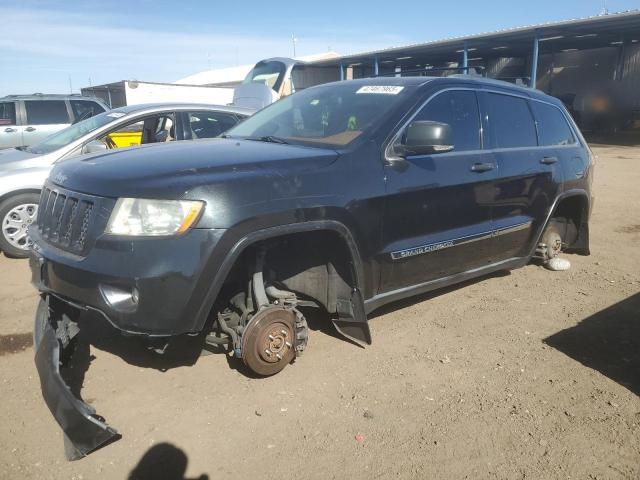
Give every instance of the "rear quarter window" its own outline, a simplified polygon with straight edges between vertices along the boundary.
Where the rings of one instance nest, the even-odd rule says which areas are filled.
[[[0,126],[16,125],[16,111],[14,102],[0,102]]]
[[[563,113],[557,107],[532,100],[531,104],[536,118],[538,128],[539,142],[541,146],[553,146],[570,145],[575,143],[575,138],[572,131]]]
[[[489,93],[487,95],[489,119],[495,148],[513,148],[537,146],[537,138],[535,122],[526,99],[509,95]]]
[[[28,100],[24,102],[27,116],[27,125],[38,125],[61,124],[65,124],[70,123],[70,121],[65,101],[61,100],[38,100],[30,101]]]
[[[71,100],[70,102],[75,119],[76,122],[82,120],[89,118],[105,111],[98,103],[92,101],[82,100]]]

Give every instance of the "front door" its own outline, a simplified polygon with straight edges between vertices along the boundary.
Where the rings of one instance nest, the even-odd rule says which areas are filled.
[[[444,91],[431,98],[411,121],[428,120],[449,124],[453,133],[454,149],[446,153],[410,156],[390,163],[386,168],[387,188],[388,193],[383,226],[383,238],[384,252],[381,259],[381,293],[434,280],[481,267],[491,262],[492,217],[491,209],[494,198],[495,165],[491,154],[483,151],[482,129],[476,91],[467,89]]]

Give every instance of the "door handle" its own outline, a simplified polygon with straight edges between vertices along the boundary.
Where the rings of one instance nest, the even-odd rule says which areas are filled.
[[[27,132],[32,132],[36,130],[34,127],[28,127],[24,130]]]
[[[480,173],[492,170],[495,167],[493,163],[476,163],[471,166],[471,171],[475,172]]]
[[[558,161],[557,157],[543,157],[543,158],[541,161],[542,164],[549,165],[554,164]]]
[[[5,129],[4,132],[9,133],[17,132],[16,131],[16,129],[9,127]]]

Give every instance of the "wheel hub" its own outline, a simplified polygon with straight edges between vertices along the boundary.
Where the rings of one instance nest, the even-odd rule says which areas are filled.
[[[289,350],[294,347],[291,342],[292,333],[288,325],[282,323],[280,325],[276,324],[273,328],[266,331],[263,336],[262,342],[264,349],[260,352],[260,356],[266,361],[270,363],[275,363],[281,361]]]
[[[28,237],[28,227],[35,222],[39,205],[30,203],[14,206],[5,216],[2,221],[2,233],[7,242],[18,249],[24,250],[28,250],[29,246]]]

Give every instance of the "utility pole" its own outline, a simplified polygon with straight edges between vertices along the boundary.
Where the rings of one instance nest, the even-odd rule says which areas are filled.
[[[68,74],[69,88],[69,93],[71,94],[73,93],[72,84],[71,76],[69,75]]]
[[[292,34],[291,39],[292,39],[293,53],[293,58],[297,57],[296,56],[296,45],[298,41],[298,40],[295,36],[295,34]]]
[[[607,0],[603,0],[603,7],[601,13],[601,15],[608,15],[609,13],[607,4]]]

